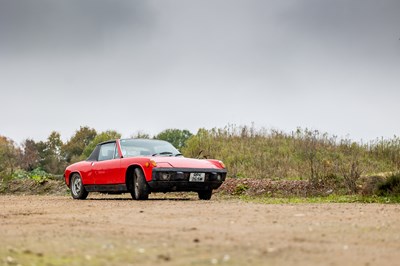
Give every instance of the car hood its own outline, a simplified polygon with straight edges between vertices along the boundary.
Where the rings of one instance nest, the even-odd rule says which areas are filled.
[[[158,165],[160,167],[169,167],[167,166],[178,168],[201,168],[205,169],[209,168],[214,169],[220,169],[222,168],[218,167],[213,163],[207,160],[203,159],[196,159],[180,157],[163,157],[159,156],[161,157],[156,157],[152,158]]]

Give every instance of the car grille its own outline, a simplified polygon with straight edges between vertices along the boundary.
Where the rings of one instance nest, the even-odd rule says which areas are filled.
[[[153,180],[162,181],[189,181],[190,174],[193,173],[197,173],[194,171],[189,172],[177,171],[158,171],[154,173],[153,174]],[[219,176],[220,174],[220,178],[219,182],[225,180],[226,173],[214,172],[205,172],[205,181],[218,181],[218,174]],[[204,173],[204,171],[197,171],[203,173]]]

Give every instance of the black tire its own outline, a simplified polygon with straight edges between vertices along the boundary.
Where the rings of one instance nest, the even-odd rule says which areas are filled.
[[[82,181],[80,175],[76,173],[74,173],[71,178],[70,182],[70,186],[71,194],[74,199],[78,199],[82,200],[86,199],[89,193],[87,192],[82,183]]]
[[[141,169],[137,168],[134,170],[133,177],[133,188],[131,194],[133,199],[138,200],[147,200],[149,195],[149,191],[148,186],[143,173]]]
[[[203,191],[200,191],[198,192],[198,196],[200,200],[210,200],[212,196],[212,190],[207,190]]]

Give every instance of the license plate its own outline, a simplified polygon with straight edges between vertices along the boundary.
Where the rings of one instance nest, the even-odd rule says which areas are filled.
[[[189,179],[190,182],[204,182],[205,180],[205,173],[191,173]]]

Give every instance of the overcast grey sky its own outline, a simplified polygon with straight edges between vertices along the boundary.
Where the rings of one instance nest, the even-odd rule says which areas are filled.
[[[82,125],[93,127],[100,131],[110,129],[118,130],[126,137],[139,130],[154,134],[166,128],[190,129],[194,134],[201,127],[222,127],[228,124],[249,125],[254,122],[256,127],[275,128],[290,132],[298,127],[307,127],[358,140],[368,140],[400,134],[399,104],[400,96],[400,0],[259,0],[226,1],[216,0],[165,0],[151,1],[113,0],[0,0],[0,133],[19,142],[26,138],[44,140],[52,130],[59,131],[65,141]]]

